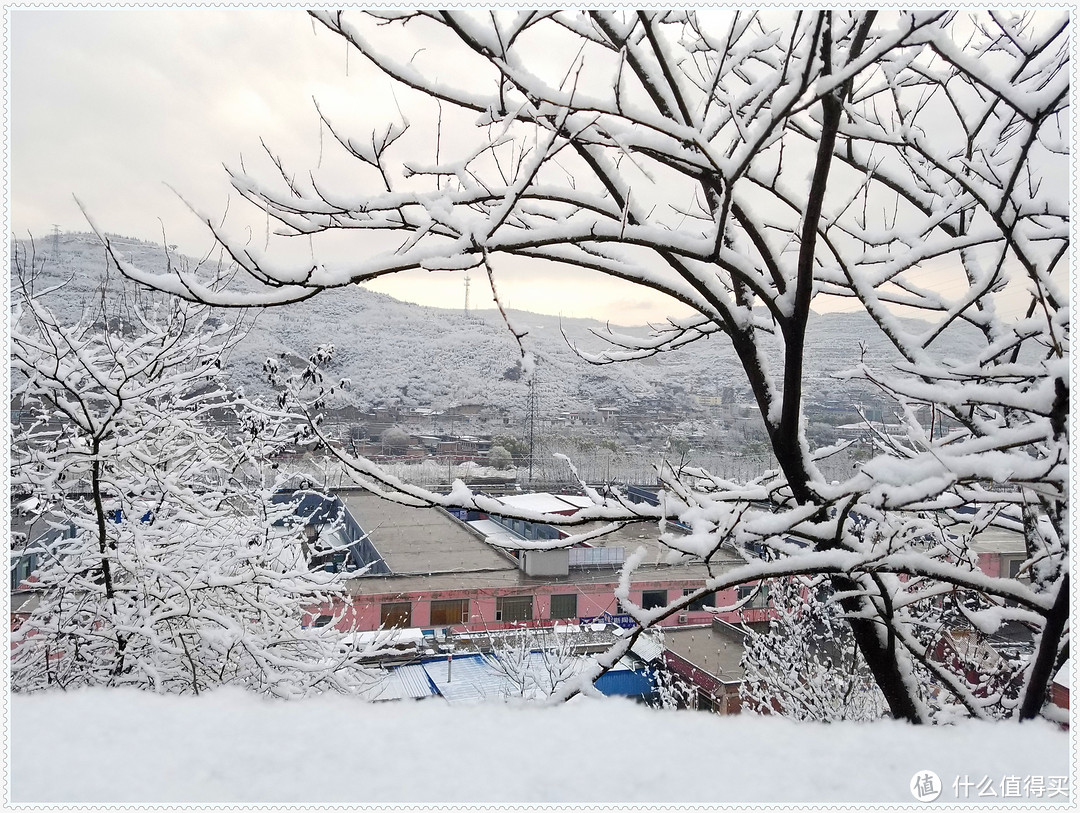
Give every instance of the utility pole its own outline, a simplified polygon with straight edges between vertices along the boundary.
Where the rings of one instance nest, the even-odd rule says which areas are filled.
[[[53,224],[52,243],[51,247],[53,252],[54,256],[58,253],[58,246],[60,230],[58,224]]]
[[[469,317],[470,291],[471,280],[467,273],[464,279],[465,289],[465,293],[464,314],[467,319]]]

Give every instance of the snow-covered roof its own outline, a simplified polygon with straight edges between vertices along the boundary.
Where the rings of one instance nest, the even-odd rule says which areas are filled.
[[[526,510],[547,513],[563,513],[573,510],[575,511],[592,503],[587,498],[568,495],[556,495],[544,492],[499,497],[498,500],[509,507],[520,510]]]
[[[406,664],[387,671],[373,687],[364,693],[365,699],[373,700],[417,699],[436,695],[436,693],[422,665],[418,664]]]
[[[343,494],[342,498],[350,512],[364,530],[392,573],[387,575],[360,576],[349,580],[349,592],[390,594],[440,590],[457,591],[466,588],[532,588],[537,581],[524,575],[514,563],[484,541],[484,537],[507,533],[507,529],[486,524],[470,528],[440,509],[415,508],[383,500],[376,496],[363,494]],[[655,532],[643,525],[632,524],[590,541],[594,546],[623,547],[628,551],[644,545],[649,553],[633,578],[634,583],[656,580],[695,580],[709,578],[709,567],[700,562],[689,562],[670,565],[667,558],[669,551],[657,541]],[[575,569],[559,581],[569,583],[610,583],[618,578],[609,569]],[[744,565],[744,561],[732,551],[722,551],[713,561],[713,567],[727,568]],[[604,527],[606,523],[597,521],[575,526],[576,531],[582,533]],[[475,573],[466,584],[461,580],[461,572]],[[569,502],[559,501],[566,512],[574,508]],[[416,574],[423,574],[423,581],[417,581]]]
[[[1022,533],[1016,530],[991,526],[977,533],[972,540],[970,547],[975,553],[1026,553],[1026,544]],[[969,526],[962,524],[954,530],[960,532],[967,531]]]
[[[449,704],[470,703],[520,697],[522,690],[512,675],[527,682],[526,696],[543,696],[551,693],[551,679],[547,662],[540,652],[532,651],[521,673],[516,675],[513,668],[502,671],[483,656],[473,654],[454,657],[449,664],[446,658],[427,661],[422,665],[428,677]],[[560,674],[560,683],[581,674],[591,663],[591,659],[584,656],[571,656],[559,659],[557,669]],[[634,670],[634,664],[622,657],[610,671]]]
[[[353,644],[359,647],[364,647],[377,645],[384,646],[393,646],[421,642],[424,637],[422,628],[390,628],[377,630],[352,632],[343,637],[343,642]]]
[[[591,498],[581,495],[557,495],[558,499],[559,499],[581,508],[591,507],[594,504]]]
[[[1071,689],[1071,659],[1067,658],[1053,677],[1053,683],[1067,689]]]
[[[16,512],[30,513],[35,512],[40,508],[41,502],[39,498],[35,496],[33,496],[16,504],[15,509]]]
[[[641,634],[631,647],[631,651],[646,663],[650,663],[662,656],[664,649],[664,642],[661,635],[657,635]]]
[[[486,519],[470,521],[467,524],[485,537],[485,541],[497,545],[504,544],[515,546],[522,540],[521,536],[492,520]]]
[[[744,672],[741,662],[744,650],[743,635],[739,629],[730,625],[721,624],[704,628],[666,628],[663,632],[666,649],[701,670],[725,682],[736,682],[742,680]]]
[[[295,515],[305,520],[310,524],[334,523],[338,518],[341,510],[341,503],[337,498],[310,491],[278,491],[270,498],[274,504],[287,504],[292,502],[296,503],[293,510]]]
[[[882,432],[886,434],[904,434],[907,428],[902,424],[883,424],[876,422],[867,423],[863,421],[857,421],[850,423],[842,424],[835,427],[838,430],[848,430],[853,431],[858,430],[875,431]]]

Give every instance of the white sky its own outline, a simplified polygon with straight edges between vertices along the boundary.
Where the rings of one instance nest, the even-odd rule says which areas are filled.
[[[213,239],[176,193],[213,218],[243,210],[221,164],[261,156],[260,137],[295,170],[306,170],[321,162],[319,123],[311,100],[314,96],[332,117],[352,120],[362,135],[371,123],[395,119],[404,93],[390,94],[385,80],[353,54],[347,60],[344,42],[315,24],[301,10],[197,9],[9,10],[9,232],[45,238],[57,224],[61,230],[88,230],[74,199],[76,195],[105,231],[177,244],[183,252],[200,257],[213,247]],[[680,305],[648,290],[582,270],[521,262],[508,269],[504,261],[498,281],[500,294],[509,307],[570,316],[592,316],[623,324],[637,324],[685,312]],[[399,298],[430,305],[460,308],[464,301],[463,274],[416,272],[387,277],[370,286]],[[493,307],[484,276],[474,270],[470,301],[474,308]],[[254,223],[252,239],[264,239],[265,224]],[[409,109],[414,127],[423,118]]]
[[[89,229],[74,199],[78,198],[104,230],[178,245],[183,252],[200,257],[214,245],[210,235],[169,186],[209,216],[221,217],[231,196],[234,213],[239,207],[222,164],[236,165],[239,156],[260,156],[260,138],[302,170],[319,162],[320,126],[311,100],[347,116],[360,99],[369,118],[394,118],[396,107],[382,80],[353,54],[346,69],[344,44],[300,11],[191,9],[10,10],[9,14],[10,231],[18,237],[47,237],[55,224],[65,231]],[[497,278],[503,302],[511,307],[570,316],[592,316],[635,325],[679,312],[680,307],[658,294],[585,271],[522,264]],[[447,307],[462,307],[465,291],[462,274],[434,274],[417,271],[378,281],[370,286],[405,300]],[[493,307],[485,276],[473,271],[470,293],[472,308]]]

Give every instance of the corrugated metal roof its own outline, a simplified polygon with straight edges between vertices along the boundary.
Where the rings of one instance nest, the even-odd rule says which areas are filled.
[[[638,696],[651,694],[654,689],[646,670],[635,671],[631,670],[617,670],[613,669],[600,677],[596,682],[596,688],[605,695]]]
[[[410,664],[397,667],[387,671],[380,681],[367,692],[367,699],[375,700],[418,699],[435,695],[436,691],[422,665],[416,664]]]
[[[445,658],[424,662],[423,668],[442,696],[450,703],[472,703],[488,700],[501,700],[518,697],[537,698],[546,696],[552,692],[552,684],[561,685],[581,674],[590,664],[590,658],[582,656],[559,657],[532,650],[519,668],[510,661],[504,669],[481,655],[454,656],[450,670],[451,679],[447,681],[447,662]],[[640,681],[636,678],[609,678],[610,684],[616,690],[605,692],[611,694],[640,694]],[[631,673],[635,666],[624,657],[607,674]]]
[[[646,663],[650,663],[662,656],[664,649],[664,643],[661,635],[657,635],[641,634],[631,647],[631,651]]]
[[[501,699],[505,697],[507,687],[504,678],[489,667],[480,655],[456,656],[449,667],[450,679],[448,682],[448,666],[446,658],[426,662],[422,665],[428,677],[435,685],[439,693],[450,703],[474,703],[489,699]]]

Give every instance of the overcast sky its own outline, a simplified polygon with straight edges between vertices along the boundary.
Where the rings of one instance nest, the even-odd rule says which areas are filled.
[[[232,191],[222,164],[237,165],[239,155],[259,156],[261,139],[305,169],[319,162],[320,126],[311,100],[347,116],[350,106],[363,105],[366,118],[394,118],[397,103],[384,82],[353,53],[346,64],[345,44],[299,11],[187,9],[63,10],[11,10],[10,15],[10,229],[18,236],[50,234],[55,223],[64,231],[89,229],[75,201],[76,195],[103,229],[121,234],[178,244],[183,252],[199,257],[213,245],[209,234],[170,187],[208,215],[223,215]],[[679,306],[656,294],[585,271],[535,267],[510,270],[499,281],[499,292],[510,307],[571,316],[594,316],[625,324],[638,324],[680,311]],[[375,282],[371,287],[422,304],[461,307],[464,301],[463,275],[417,272]],[[472,307],[494,307],[484,279],[473,271]]]
[[[395,120],[403,96],[355,54],[347,58],[345,44],[298,10],[147,9],[89,10],[47,9],[9,11],[9,136],[10,230],[18,236],[47,236],[55,225],[66,231],[89,228],[75,201],[76,196],[106,231],[176,244],[187,254],[200,257],[213,247],[212,237],[176,194],[213,218],[241,210],[222,164],[260,156],[260,139],[287,158],[295,169],[305,170],[323,161],[320,127],[312,99],[337,116],[355,123]],[[510,307],[571,316],[593,316],[624,324],[638,324],[683,312],[680,306],[653,292],[578,269],[502,264],[499,293]],[[417,272],[382,279],[371,286],[405,300],[460,308],[465,297],[462,274]],[[493,307],[483,276],[473,271],[472,307]],[[410,111],[414,126],[423,119]]]

